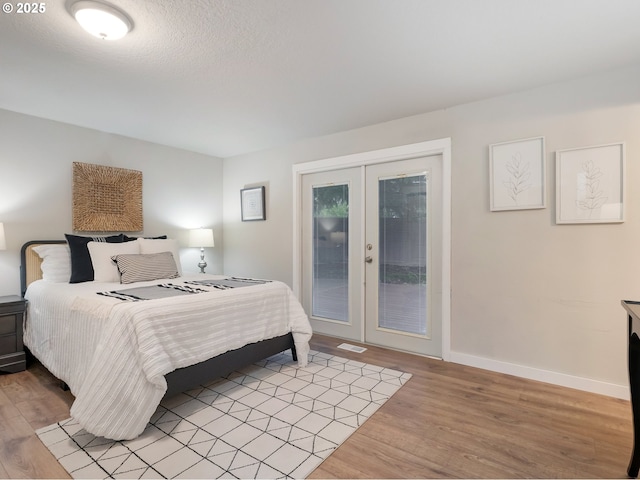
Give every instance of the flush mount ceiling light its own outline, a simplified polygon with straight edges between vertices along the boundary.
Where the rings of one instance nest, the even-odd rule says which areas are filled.
[[[116,40],[122,38],[131,30],[133,26],[131,21],[124,13],[112,6],[95,1],[80,1],[73,4],[70,9],[71,13],[78,22],[86,31],[95,36],[107,40]]]

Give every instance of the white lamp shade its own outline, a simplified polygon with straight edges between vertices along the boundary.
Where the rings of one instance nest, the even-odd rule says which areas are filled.
[[[212,229],[201,228],[199,229],[194,229],[190,231],[189,242],[189,247],[195,247],[199,248],[206,247],[214,247],[214,238]]]
[[[1,221],[0,223],[0,250],[6,250],[6,241],[3,223]]]
[[[71,6],[71,12],[76,20],[86,31],[95,36],[107,40],[116,40],[125,36],[132,29],[132,24],[125,14],[110,6],[94,1],[79,1]]]

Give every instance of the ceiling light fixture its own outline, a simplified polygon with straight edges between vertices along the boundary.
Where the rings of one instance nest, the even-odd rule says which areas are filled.
[[[89,33],[99,38],[107,40],[116,40],[125,36],[133,27],[131,20],[124,13],[112,6],[96,1],[78,1],[72,5],[70,9],[71,13],[81,26]]]

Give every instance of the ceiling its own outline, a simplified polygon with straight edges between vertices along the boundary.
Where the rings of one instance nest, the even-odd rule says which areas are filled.
[[[74,0],[46,0],[44,14],[0,14],[0,108],[225,158],[295,142],[301,139],[334,133],[640,63],[640,0],[109,0],[132,18],[135,27],[124,39],[111,43],[86,34],[67,11]]]

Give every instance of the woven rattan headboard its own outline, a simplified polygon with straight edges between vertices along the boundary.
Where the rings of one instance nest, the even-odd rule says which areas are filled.
[[[34,281],[42,278],[41,264],[42,260],[37,253],[32,248],[44,244],[65,244],[66,240],[43,240],[41,241],[30,241],[24,244],[21,249],[21,265],[20,269],[21,279],[21,293],[23,297],[28,286],[28,285]]]

